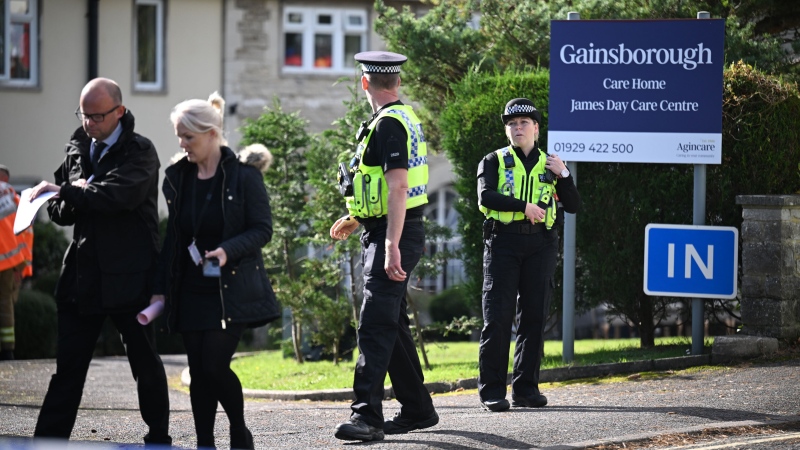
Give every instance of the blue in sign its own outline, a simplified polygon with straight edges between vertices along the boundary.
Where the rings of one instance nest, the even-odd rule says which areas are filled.
[[[735,298],[737,291],[738,267],[738,229],[731,227],[650,224],[646,226],[645,241],[644,291],[649,295],[662,296],[709,298]]]

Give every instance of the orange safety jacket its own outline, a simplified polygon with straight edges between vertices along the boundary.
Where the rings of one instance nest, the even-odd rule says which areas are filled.
[[[33,274],[32,258],[33,248],[33,239],[34,237],[33,226],[30,226],[17,236],[19,241],[25,245],[22,250],[25,266],[22,273],[23,278],[31,277]]]
[[[21,239],[14,235],[13,227],[16,214],[13,213],[0,220],[0,271],[4,271],[17,266],[25,261],[25,257],[23,251],[25,244]],[[19,196],[15,194],[15,203],[19,204]]]

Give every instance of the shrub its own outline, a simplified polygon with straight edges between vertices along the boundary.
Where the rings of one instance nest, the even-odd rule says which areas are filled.
[[[55,301],[52,296],[35,290],[23,289],[19,295],[19,299],[15,306],[15,332],[16,338],[15,359],[25,359],[50,358],[55,356],[57,337],[57,314]]]
[[[466,298],[463,290],[458,287],[454,287],[443,291],[431,299],[429,309],[431,320],[435,322],[451,322],[454,318],[458,318],[464,316],[471,316],[472,312],[469,302]]]

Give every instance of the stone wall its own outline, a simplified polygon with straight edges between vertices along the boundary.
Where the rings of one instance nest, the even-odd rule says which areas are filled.
[[[353,71],[353,83],[340,82],[341,74],[282,73],[282,8],[286,6],[321,7],[331,7],[331,2],[326,0],[225,0],[225,45],[223,71],[224,75],[224,91],[229,108],[226,118],[226,130],[230,144],[236,148],[241,137],[237,130],[248,118],[258,117],[266,106],[271,108],[274,96],[280,99],[283,110],[287,112],[300,111],[300,115],[309,121],[308,132],[317,133],[330,128],[332,122],[346,113],[343,102],[350,98],[349,86],[354,86],[361,72]],[[348,8],[368,11],[369,28],[367,45],[369,50],[385,50],[385,44],[374,31],[375,12],[373,0],[346,0],[335,4],[335,8]],[[392,1],[386,2],[398,9],[407,4],[421,11],[424,7],[419,1]],[[408,100],[403,94],[401,88],[401,99]]]
[[[742,277],[741,282],[741,311],[743,326],[740,334],[755,336],[764,336],[793,341],[800,338],[800,195],[765,196],[761,195],[737,196],[737,203],[743,206],[743,222],[741,228]]]

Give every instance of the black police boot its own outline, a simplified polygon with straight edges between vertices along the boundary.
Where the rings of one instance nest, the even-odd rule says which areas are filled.
[[[438,414],[434,411],[425,417],[409,417],[403,416],[400,411],[395,415],[393,419],[385,421],[383,428],[384,434],[403,434],[414,430],[428,428],[438,424],[439,420]]]
[[[493,399],[485,400],[481,399],[481,403],[484,409],[493,412],[500,412],[508,410],[510,407],[508,400],[503,398],[501,399]]]
[[[527,396],[516,396],[512,394],[512,406],[517,407],[528,407],[537,408],[546,406],[548,402],[546,397],[539,392],[535,392],[533,395]]]
[[[247,427],[243,427],[237,429],[231,428],[230,432],[231,438],[231,449],[243,449],[250,450],[254,449],[254,442],[253,437],[250,431]]]
[[[383,429],[371,426],[362,420],[357,418],[351,418],[348,422],[342,423],[336,426],[335,438],[343,440],[379,441],[384,439],[384,433]]]

